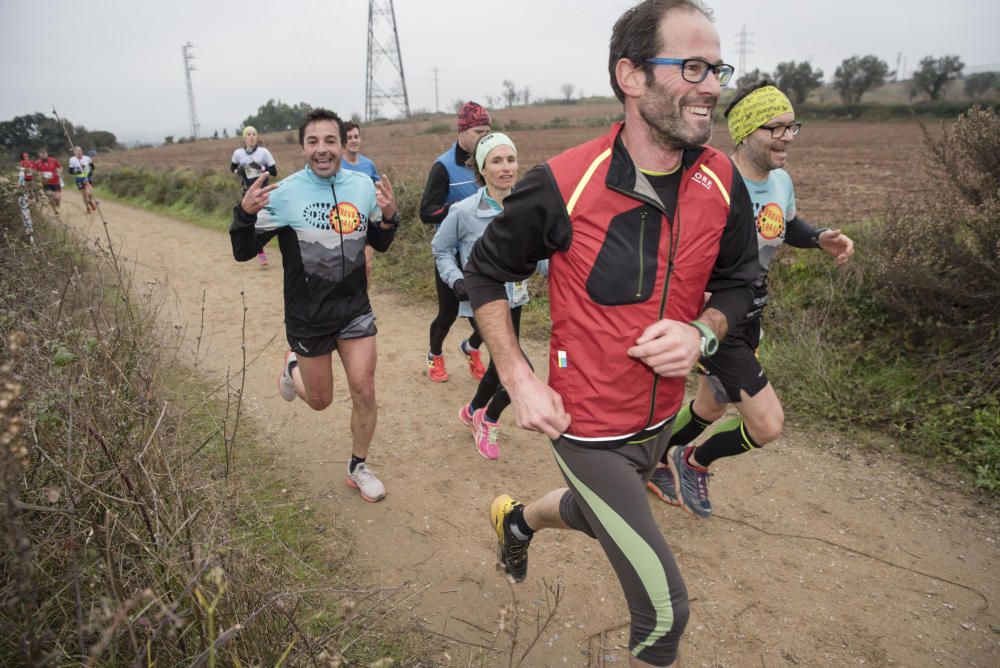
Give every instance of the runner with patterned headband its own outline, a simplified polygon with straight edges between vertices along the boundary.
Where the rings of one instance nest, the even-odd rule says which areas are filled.
[[[820,248],[833,257],[837,265],[845,263],[853,253],[853,241],[839,230],[812,227],[798,214],[792,181],[784,168],[789,148],[802,128],[787,97],[772,83],[765,80],[739,90],[725,112],[729,130],[736,147],[732,157],[748,189],[754,207],[761,272],[755,281],[754,304],[721,344],[716,355],[700,359],[697,397],[684,405],[678,415],[669,448],[647,487],[665,502],[678,505],[703,518],[712,514],[708,493],[708,467],[718,459],[748,452],[777,439],[782,430],[784,410],[755,353],[761,339],[761,317],[768,298],[767,279],[769,267],[778,249],[785,244],[800,248]],[[719,423],[709,437],[699,446],[689,445],[714,422],[723,417],[730,402],[736,407],[740,415]]]
[[[438,225],[443,221],[452,205],[474,194],[478,189],[475,177],[467,163],[477,141],[490,131],[491,118],[487,110],[474,101],[464,103],[458,114],[458,134],[456,142],[436,159],[430,170],[420,204],[420,218],[426,224]],[[435,283],[439,310],[429,329],[429,348],[427,356],[428,376],[432,382],[445,382],[449,379],[443,355],[443,343],[458,316],[459,300],[441,277],[435,265]],[[469,365],[470,372],[477,380],[481,380],[485,372],[479,349],[483,340],[471,319],[473,331],[469,338],[462,341],[459,346]]]

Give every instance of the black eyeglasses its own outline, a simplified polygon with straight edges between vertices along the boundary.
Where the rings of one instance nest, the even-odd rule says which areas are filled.
[[[798,121],[795,121],[787,124],[765,125],[758,128],[770,131],[772,139],[778,139],[783,138],[787,130],[791,132],[792,136],[796,136],[801,129],[802,123]]]
[[[732,78],[734,71],[734,67],[727,64],[713,64],[699,58],[678,59],[672,58],[648,58],[645,62],[657,65],[680,65],[682,78],[689,83],[702,83],[707,77],[709,72],[713,73],[721,86],[726,86]]]

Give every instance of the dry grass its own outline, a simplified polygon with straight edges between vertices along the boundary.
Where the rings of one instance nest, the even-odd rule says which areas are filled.
[[[55,665],[330,665],[388,657],[406,666],[421,662],[412,642],[380,624],[412,591],[345,585],[337,570],[349,556],[349,540],[338,535],[339,552],[316,539],[315,524],[300,502],[280,494],[277,476],[240,433],[242,369],[217,388],[202,388],[176,364],[181,341],[156,326],[156,302],[135,301],[131,277],[119,263],[116,249],[106,242],[84,249],[32,199],[36,243],[30,246],[21,224],[15,186],[0,181],[0,351],[0,538],[4,546],[0,562],[0,665],[50,666]]]

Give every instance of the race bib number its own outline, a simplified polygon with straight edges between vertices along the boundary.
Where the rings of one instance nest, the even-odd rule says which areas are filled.
[[[42,174],[41,172],[42,176],[45,180],[51,180],[53,176],[53,173],[49,171],[43,171]]]
[[[513,293],[512,298],[514,303],[521,301],[527,300],[528,298],[527,280],[526,280],[513,283]]]
[[[256,166],[252,164],[248,164],[245,168],[245,173],[247,178],[251,180],[255,180],[262,172]]]

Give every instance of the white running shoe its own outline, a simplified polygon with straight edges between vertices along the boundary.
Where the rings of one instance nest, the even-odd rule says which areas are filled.
[[[386,495],[386,491],[384,485],[377,477],[374,471],[368,468],[365,462],[360,462],[351,473],[348,464],[348,472],[346,481],[349,486],[358,489],[363,499],[370,502],[377,502],[383,499]]]
[[[297,394],[292,376],[289,367],[292,361],[296,361],[296,357],[295,353],[289,350],[286,354],[281,374],[279,376],[277,381],[279,392],[282,398],[290,402],[296,398]]]

